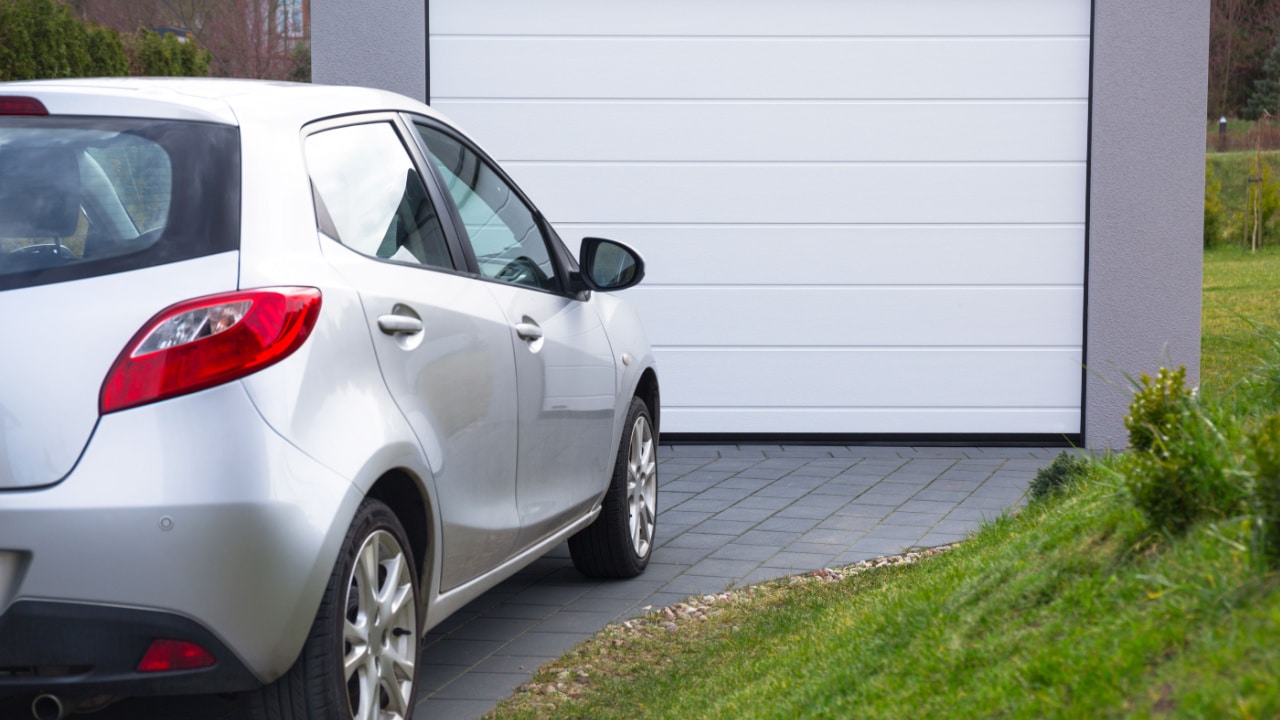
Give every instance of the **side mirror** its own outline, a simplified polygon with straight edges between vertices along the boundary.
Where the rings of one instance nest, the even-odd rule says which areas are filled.
[[[614,291],[629,288],[639,283],[643,278],[645,273],[644,262],[640,255],[628,246],[608,239],[589,237],[582,240],[579,260],[581,269],[579,274],[582,282],[589,289],[600,291]]]

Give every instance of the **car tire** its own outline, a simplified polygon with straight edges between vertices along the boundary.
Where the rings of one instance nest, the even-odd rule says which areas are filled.
[[[367,498],[358,510],[346,536],[311,629],[299,658],[286,674],[248,697],[248,707],[253,720],[369,720],[376,719],[412,720],[420,637],[419,588],[416,565],[401,522],[383,502]],[[343,669],[349,664],[353,665],[350,675]]]
[[[601,513],[593,523],[570,538],[569,545],[572,561],[579,572],[590,577],[611,578],[628,578],[637,576],[643,572],[648,563],[654,547],[657,507],[657,439],[649,409],[641,399],[633,398],[629,407],[610,484],[604,498]]]

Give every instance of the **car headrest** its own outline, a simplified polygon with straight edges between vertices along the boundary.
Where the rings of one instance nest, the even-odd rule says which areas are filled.
[[[13,145],[0,146],[0,236],[15,238],[30,238],[43,239],[68,237],[75,233],[79,219],[81,198],[81,179],[76,149],[63,146]]]

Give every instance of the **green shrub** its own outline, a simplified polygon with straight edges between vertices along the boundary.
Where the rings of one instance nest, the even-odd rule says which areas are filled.
[[[1122,471],[1127,489],[1137,508],[1152,528],[1175,534],[1184,532],[1199,519],[1232,517],[1248,512],[1251,487],[1240,467],[1240,425],[1229,416],[1215,417],[1215,409],[1203,406],[1185,384],[1185,367],[1172,371],[1163,367],[1154,379],[1143,373],[1124,422],[1129,432],[1131,452],[1122,460]]]
[[[120,35],[111,28],[95,25],[87,28],[87,46],[90,58],[90,65],[87,69],[86,76],[97,77],[109,77],[124,76],[128,74],[128,62]]]
[[[1051,463],[1037,472],[1030,485],[1030,493],[1032,501],[1037,501],[1046,498],[1075,483],[1087,473],[1089,465],[1084,459],[1064,452],[1059,453]]]
[[[84,76],[92,62],[85,25],[76,19],[66,5],[48,0],[0,0],[0,80],[14,80]]]
[[[193,42],[182,42],[176,37],[142,29],[136,34],[125,39],[124,50],[128,60],[129,74],[139,76],[163,77],[180,76],[207,76],[209,68],[209,53]]]
[[[1226,218],[1226,208],[1221,196],[1221,182],[1212,174],[1210,163],[1206,159],[1205,178],[1203,232],[1203,247],[1208,248],[1214,246],[1223,241],[1227,223]]]

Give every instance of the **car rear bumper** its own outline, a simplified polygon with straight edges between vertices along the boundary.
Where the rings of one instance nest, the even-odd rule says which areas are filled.
[[[10,668],[88,666],[99,669],[63,675],[60,684],[133,683],[144,692],[186,692],[192,682],[202,690],[241,690],[245,680],[272,681],[291,666],[306,637],[346,528],[361,498],[352,485],[294,447],[263,423],[239,382],[103,417],[76,468],[61,483],[41,490],[0,492],[0,689],[44,687]],[[215,655],[219,665],[209,672],[182,671],[141,678],[130,676],[142,638],[168,628],[185,633]],[[82,630],[78,638],[59,630],[51,619],[37,622],[43,633],[24,629],[29,617],[59,618]]]
[[[207,629],[189,619],[163,612],[69,603],[24,600],[12,604],[0,618],[0,696],[44,693],[73,695],[81,697],[100,695],[134,695],[226,693],[253,689],[260,681]],[[155,638],[192,642],[207,650],[215,659],[213,666],[162,673],[137,671],[138,664]]]

